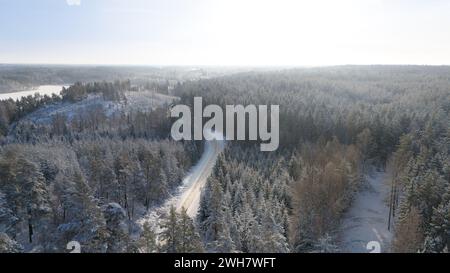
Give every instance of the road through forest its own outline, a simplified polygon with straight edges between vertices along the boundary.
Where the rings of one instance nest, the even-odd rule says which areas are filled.
[[[382,171],[374,171],[368,175],[362,188],[358,193],[350,209],[345,213],[341,228],[339,244],[339,248],[342,252],[359,253],[365,253],[372,252],[367,248],[369,242],[374,241],[379,243],[380,248],[380,252],[389,252],[390,243],[392,238],[392,233],[388,229],[388,224],[389,208],[386,201],[389,195],[389,187],[386,182],[386,173]]]
[[[205,147],[205,151],[198,163],[184,179],[183,182],[183,189],[181,195],[177,196],[177,201],[175,206],[177,211],[180,212],[183,208],[186,209],[187,213],[191,218],[195,218],[197,212],[199,208],[201,192],[205,185],[208,177],[210,176],[218,156],[223,149],[224,145],[223,141],[217,140],[210,141],[206,141]]]
[[[199,208],[201,193],[205,185],[208,178],[211,174],[219,154],[224,150],[225,143],[222,139],[222,135],[218,133],[209,133],[216,136],[217,140],[205,141],[205,146],[204,151],[200,159],[194,167],[189,172],[183,180],[181,186],[177,189],[176,193],[159,207],[153,209],[137,222],[143,225],[144,222],[147,222],[154,226],[157,232],[159,229],[158,223],[162,215],[167,214],[171,206],[175,207],[177,212],[181,212],[182,208],[186,209],[188,216],[194,219]]]

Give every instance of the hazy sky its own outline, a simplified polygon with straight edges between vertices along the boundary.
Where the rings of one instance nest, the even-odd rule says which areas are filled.
[[[320,65],[346,64],[450,64],[450,1],[444,0],[220,0],[0,0],[0,63],[148,64],[161,65]]]

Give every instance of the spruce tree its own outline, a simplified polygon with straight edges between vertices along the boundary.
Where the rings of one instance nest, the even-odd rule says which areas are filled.
[[[139,240],[139,246],[142,252],[147,253],[151,253],[158,252],[159,248],[159,247],[156,240],[156,234],[154,230],[150,225],[148,222],[144,222],[142,233]]]
[[[185,253],[196,253],[203,252],[202,241],[201,243],[200,237],[196,230],[193,222],[191,218],[187,215],[186,211],[183,207],[179,217],[178,228],[180,232],[179,237],[180,235],[180,239],[179,246],[176,252]]]
[[[166,218],[163,219],[160,226],[162,230],[161,234],[159,236],[162,242],[163,242],[162,249],[163,252],[172,253],[177,253],[180,245],[180,232],[178,222],[178,216],[174,207],[172,205]]]
[[[103,212],[106,222],[106,229],[108,233],[107,244],[107,253],[118,253],[127,252],[128,249],[131,249],[130,243],[131,243],[129,235],[128,226],[126,222],[127,218],[125,210],[117,203],[110,203],[103,207]]]

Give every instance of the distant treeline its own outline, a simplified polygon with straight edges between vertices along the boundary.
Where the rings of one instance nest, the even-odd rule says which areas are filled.
[[[114,83],[102,82],[97,82],[84,84],[80,82],[78,82],[68,88],[63,87],[61,94],[63,101],[74,102],[80,101],[87,98],[89,94],[102,94],[105,100],[116,101],[120,101],[125,99],[124,92],[131,90],[131,82],[128,80],[124,81],[115,81]]]
[[[86,82],[105,81],[112,82],[118,80],[132,79],[133,84],[143,85],[148,82],[159,82],[164,83],[168,81],[175,85],[177,81],[184,81],[226,74],[234,71],[233,69],[215,68],[208,68],[194,69],[186,67],[162,67],[140,66],[102,66],[48,65],[4,65],[0,64],[0,93],[5,93],[24,90],[35,86],[52,84],[59,85],[71,84],[77,82]]]

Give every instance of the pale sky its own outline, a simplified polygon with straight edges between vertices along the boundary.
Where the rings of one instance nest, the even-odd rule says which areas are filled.
[[[0,63],[92,64],[186,65],[281,65],[298,66],[354,64],[450,64],[450,1],[444,0],[0,0]]]

